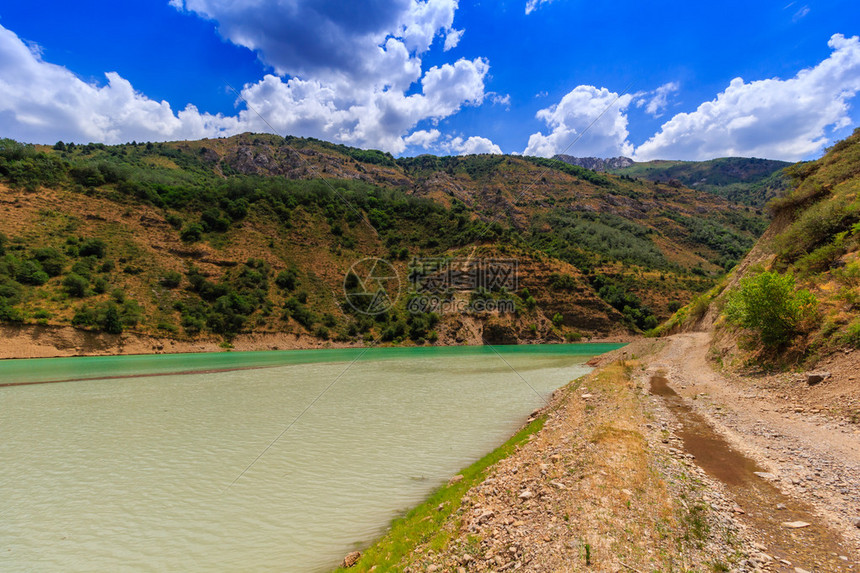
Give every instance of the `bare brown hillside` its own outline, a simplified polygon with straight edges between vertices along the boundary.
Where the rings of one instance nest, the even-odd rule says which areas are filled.
[[[763,214],[714,196],[677,186],[603,174],[551,160],[503,156],[394,158],[378,151],[349,148],[316,140],[245,134],[225,139],[150,144],[28,146],[2,139],[0,150],[0,321],[18,326],[66,327],[192,344],[215,338],[226,346],[246,335],[283,335],[326,343],[524,343],[624,336],[647,330],[714,283],[723,268],[742,255],[761,229]],[[511,300],[515,312],[407,313],[410,268],[416,260],[439,259],[515,259],[518,265],[517,286],[491,292],[445,293],[454,302]],[[389,313],[366,317],[349,309],[344,285],[353,264],[368,257],[382,258],[394,267],[405,288]]]

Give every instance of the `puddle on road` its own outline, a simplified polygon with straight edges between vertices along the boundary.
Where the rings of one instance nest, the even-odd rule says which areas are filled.
[[[795,572],[795,566],[811,571],[849,571],[856,562],[839,537],[821,525],[820,519],[812,513],[810,507],[784,495],[773,484],[753,473],[763,470],[751,459],[735,449],[699,414],[677,394],[672,389],[663,375],[653,375],[650,380],[650,393],[661,397],[667,407],[676,417],[682,428],[675,432],[683,441],[686,452],[693,455],[697,464],[710,475],[724,483],[736,502],[746,512],[740,518],[760,533],[761,540],[767,548],[766,553],[777,559],[768,570]],[[782,522],[803,521],[812,525],[799,529],[786,528]],[[779,563],[780,559],[791,561],[791,566]],[[786,506],[786,510],[776,510],[778,503]],[[839,555],[849,556],[848,562],[839,559]]]

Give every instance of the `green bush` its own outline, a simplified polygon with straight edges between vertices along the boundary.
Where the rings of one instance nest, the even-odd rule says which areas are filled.
[[[636,294],[630,291],[634,278],[628,277],[619,279],[605,275],[599,274],[589,278],[592,285],[597,291],[599,296],[605,301],[623,314],[630,323],[643,330],[648,330],[657,326],[658,322],[651,309],[644,305]]]
[[[179,332],[177,326],[168,322],[162,321],[158,322],[156,327],[157,329],[168,333],[172,335],[177,335]]]
[[[631,264],[636,264],[651,268],[667,268],[669,265],[662,252],[653,242],[648,228],[610,213],[573,212],[563,209],[556,209],[535,220],[530,233],[532,246],[545,252],[550,255],[566,261],[584,270],[591,268],[595,263],[594,256],[584,251],[590,251],[601,255],[609,259]],[[576,285],[574,280],[566,284],[562,278],[558,288],[570,288]],[[551,228],[553,232],[547,233],[541,229]]]
[[[235,291],[227,289],[228,293],[217,298],[211,306],[206,319],[207,326],[214,333],[226,335],[234,335],[242,329],[248,318],[254,311],[254,307],[248,299]]]
[[[120,334],[130,322],[136,323],[136,320],[129,321],[127,316],[128,312],[128,308],[124,307],[120,308],[114,302],[105,302],[94,307],[87,304],[81,305],[76,311],[72,319],[72,325],[78,327],[91,327],[110,334]]]
[[[689,305],[689,310],[688,315],[692,322],[697,322],[704,317],[710,306],[711,298],[707,293],[697,296]]]
[[[16,304],[20,301],[21,293],[21,285],[4,274],[0,274],[0,304],[5,304],[12,305]]]
[[[70,274],[76,274],[89,280],[92,275],[95,259],[88,257],[75,263],[70,270]]]
[[[331,328],[337,326],[337,321],[335,317],[330,313],[325,313],[322,318],[322,321],[325,326]]]
[[[32,145],[24,145],[9,139],[0,139],[0,177],[4,178],[11,183],[13,187],[22,187],[29,190],[35,191],[39,185],[52,186],[58,184],[64,177],[68,166],[59,158],[43,153],[38,153]]]
[[[48,274],[44,271],[40,263],[34,260],[23,261],[18,268],[16,274],[16,280],[23,284],[38,286],[47,282],[49,278]]]
[[[79,248],[79,256],[86,257],[92,256],[100,259],[104,257],[107,251],[107,247],[104,241],[100,239],[87,239]]]
[[[66,259],[62,252],[55,248],[40,248],[33,251],[34,258],[39,261],[43,270],[51,277],[59,276],[63,273]]]
[[[168,224],[175,229],[178,230],[182,228],[183,222],[182,218],[175,214],[168,214],[165,219]]]
[[[402,339],[405,335],[407,331],[407,325],[403,320],[398,320],[383,330],[381,336],[381,340],[387,342]]]
[[[275,283],[281,288],[288,291],[292,291],[296,288],[298,280],[298,271],[294,266],[289,269],[285,269],[278,274],[275,279]]]
[[[71,273],[63,279],[62,284],[67,293],[71,296],[81,298],[88,296],[89,292],[89,281],[85,278],[75,273]]]
[[[96,187],[105,183],[104,177],[100,170],[96,166],[90,165],[72,167],[69,172],[74,181],[86,187]]]
[[[738,289],[728,297],[725,311],[728,319],[742,327],[751,330],[762,344],[771,348],[777,348],[786,344],[798,333],[800,324],[814,314],[818,302],[809,290],[797,290],[794,276],[790,274],[783,275],[773,272],[764,273],[742,279]]]
[[[206,321],[201,317],[188,314],[182,314],[181,323],[186,333],[191,336],[195,335],[201,332],[206,325]]]
[[[0,322],[23,322],[23,314],[17,309],[7,304],[5,299],[0,298]]]
[[[439,317],[434,313],[409,313],[407,317],[409,338],[417,341],[421,339],[426,339],[430,330],[438,323]]]
[[[119,308],[120,319],[124,327],[134,327],[139,323],[143,315],[143,308],[134,299],[125,299]]]
[[[198,223],[192,223],[185,227],[180,233],[180,237],[183,242],[190,243],[196,242],[200,240],[204,230],[202,225]]]
[[[72,319],[71,324],[77,327],[87,327],[96,325],[97,321],[97,315],[94,309],[87,305],[83,305],[77,309]]]
[[[316,322],[317,318],[314,313],[305,307],[301,297],[292,297],[286,301],[284,305],[288,315],[295,319],[300,324],[310,331]],[[306,295],[303,300],[307,300]]]
[[[850,323],[842,336],[843,343],[850,345],[856,348],[860,348],[860,317]]]
[[[119,312],[117,308],[114,304],[108,304],[108,305],[105,311],[104,317],[101,321],[101,327],[104,332],[111,334],[120,334],[123,330],[123,326],[121,322]]]
[[[550,277],[550,285],[553,290],[562,290],[573,291],[576,287],[576,280],[572,275],[553,273]]]
[[[108,281],[103,277],[97,277],[93,284],[93,290],[95,294],[101,294],[105,293],[109,289],[110,285]]]
[[[160,283],[163,287],[171,289],[176,288],[181,284],[182,275],[178,272],[174,271],[170,271],[161,276]]]
[[[125,291],[119,288],[116,288],[111,293],[111,298],[114,302],[122,304],[126,301]]]
[[[206,232],[225,232],[230,228],[231,221],[222,215],[221,211],[211,208],[203,212],[201,216],[201,224]]]

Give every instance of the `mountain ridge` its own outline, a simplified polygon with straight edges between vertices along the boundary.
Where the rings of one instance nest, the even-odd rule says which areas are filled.
[[[548,159],[492,155],[400,158],[311,139],[245,134],[226,139],[153,143],[29,146],[8,140],[0,141],[1,210],[0,319],[13,324],[116,331],[188,342],[222,336],[226,343],[247,335],[283,332],[333,342],[440,343],[527,342],[615,336],[651,328],[678,306],[710,287],[720,274],[742,256],[765,226],[763,213],[690,189],[600,173]],[[509,297],[517,305],[514,314],[414,315],[405,310],[406,298],[382,319],[355,315],[344,302],[344,279],[352,263],[368,255],[388,259],[405,278],[410,260],[425,257],[515,258],[521,262],[519,291],[457,293],[464,302]]]
[[[584,168],[599,172],[612,171],[625,168],[636,164],[631,158],[620,156],[609,158],[585,157],[579,157],[563,154],[557,154],[552,158],[572,165],[576,165]]]
[[[716,194],[737,202],[761,208],[769,201],[788,188],[788,182],[780,173],[792,163],[777,160],[737,157],[729,157],[700,161],[657,160],[645,162],[637,162],[625,156],[605,159],[590,157],[582,158],[566,155],[556,155],[555,159],[596,171],[644,179],[665,184],[695,188]]]

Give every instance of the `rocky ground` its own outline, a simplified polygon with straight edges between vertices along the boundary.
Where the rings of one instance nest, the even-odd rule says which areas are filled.
[[[860,556],[860,422],[854,414],[860,402],[860,382],[855,381],[860,369],[856,365],[860,352],[844,353],[825,360],[817,366],[831,374],[823,382],[810,386],[803,374],[742,375],[716,372],[707,359],[710,335],[705,333],[688,333],[674,336],[670,345],[652,361],[652,369],[664,368],[674,388],[710,420],[718,431],[735,447],[748,455],[766,470],[766,478],[788,496],[810,504],[824,523],[846,539],[846,550]]]
[[[396,568],[405,572],[442,571],[740,571],[860,571],[860,427],[848,421],[811,413],[818,406],[797,406],[773,388],[773,378],[753,380],[716,373],[707,360],[709,336],[695,332],[658,340],[641,340],[600,359],[602,367],[558,393],[547,410],[548,422],[531,440],[489,470],[485,479],[466,493],[443,526],[448,532],[446,544],[418,543]],[[665,398],[649,392],[649,380],[662,375],[682,397],[676,400],[702,419],[707,439],[736,453],[743,479],[726,479],[720,467],[688,452],[689,424]],[[374,571],[373,564],[359,562],[359,569]]]

